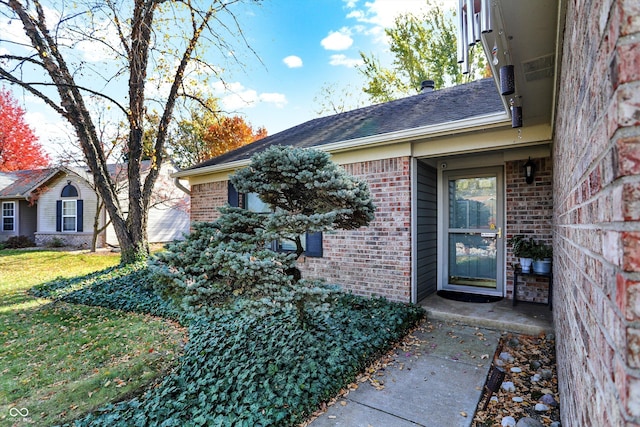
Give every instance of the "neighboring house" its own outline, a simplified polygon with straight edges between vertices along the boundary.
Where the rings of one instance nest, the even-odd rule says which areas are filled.
[[[421,94],[396,101],[309,121],[177,174],[190,180],[193,221],[216,220],[218,206],[242,200],[228,185],[228,175],[247,164],[250,155],[274,144],[326,149],[348,171],[367,180],[377,205],[376,218],[367,228],[323,234],[320,255],[300,260],[305,274],[325,277],[358,294],[380,294],[399,301],[416,302],[439,289],[513,297],[513,257],[505,239],[522,233],[554,244],[554,315],[563,425],[590,426],[640,425],[640,71],[640,7],[637,0],[606,1],[544,0],[532,2],[493,0],[460,3],[490,6],[495,30],[482,36],[483,48],[490,56],[495,45],[497,65],[490,61],[494,79]],[[548,289],[545,279],[529,278],[533,282],[518,286],[521,300],[546,301]],[[499,68],[514,64],[516,93],[500,97]],[[512,128],[510,102],[522,107],[523,127]],[[531,159],[536,172],[531,184],[525,182],[524,166]]]
[[[81,168],[58,167],[38,170],[27,170],[5,173],[0,173],[0,201],[2,208],[2,226],[0,230],[0,242],[14,236],[27,236],[39,246],[45,246],[54,242],[60,242],[68,246],[89,248],[94,236],[94,228],[102,229],[108,220],[105,210],[99,204],[99,199],[91,184],[91,175]],[[182,238],[189,228],[188,196],[176,187],[170,175],[175,169],[164,166],[155,187],[149,214],[148,234],[150,242],[164,242]],[[126,207],[127,195],[124,176],[126,169],[119,165],[111,165],[110,170],[115,181],[120,188],[121,202]],[[97,237],[97,247],[119,245],[112,228],[109,224]],[[143,162],[143,170],[148,167],[148,162]]]

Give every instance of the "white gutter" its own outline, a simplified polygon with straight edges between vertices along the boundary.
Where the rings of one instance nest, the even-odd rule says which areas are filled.
[[[380,146],[446,135],[490,128],[501,127],[510,122],[510,116],[505,112],[500,112],[465,119],[392,132],[320,145],[314,148],[331,153],[336,153],[350,150]],[[208,166],[195,169],[180,171],[170,175],[175,178],[183,178],[225,172],[231,172],[250,164],[250,158],[231,162]]]

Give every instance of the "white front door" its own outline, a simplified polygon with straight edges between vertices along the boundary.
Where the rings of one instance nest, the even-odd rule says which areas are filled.
[[[444,229],[444,260],[441,289],[490,295],[503,295],[504,261],[504,246],[502,236],[504,225],[503,175],[501,166],[490,168],[449,171],[443,173],[443,192],[445,196]]]

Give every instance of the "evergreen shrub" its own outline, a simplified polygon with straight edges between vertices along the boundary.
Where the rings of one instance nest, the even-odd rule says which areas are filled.
[[[157,288],[163,293],[180,301],[186,309],[200,315],[212,315],[216,306],[232,301],[234,297],[242,295],[273,305],[279,304],[283,310],[294,309],[297,313],[297,321],[304,325],[308,303],[316,310],[321,310],[335,287],[328,287],[320,281],[302,281],[295,261],[304,253],[300,236],[307,232],[319,232],[337,229],[355,229],[368,224],[373,219],[375,207],[366,183],[350,175],[342,168],[331,161],[327,153],[317,150],[275,146],[254,155],[249,166],[240,170],[229,178],[239,193],[256,193],[270,209],[270,213],[260,213],[240,208],[227,206],[220,208],[221,216],[216,222],[195,224],[192,233],[183,241],[173,243],[151,263],[151,269],[157,276]],[[296,252],[277,252],[269,248],[270,241],[289,240],[295,243]]]
[[[27,236],[20,235],[22,236],[14,236],[10,237],[5,241],[3,243],[3,247],[6,249],[18,249],[34,247],[36,243],[32,239]]]

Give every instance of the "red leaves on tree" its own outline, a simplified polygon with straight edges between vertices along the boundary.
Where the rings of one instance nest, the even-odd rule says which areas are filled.
[[[49,162],[49,157],[38,142],[38,138],[33,131],[24,120],[24,111],[18,104],[9,91],[0,87],[0,171],[4,172],[27,169],[36,169],[48,166]]]

